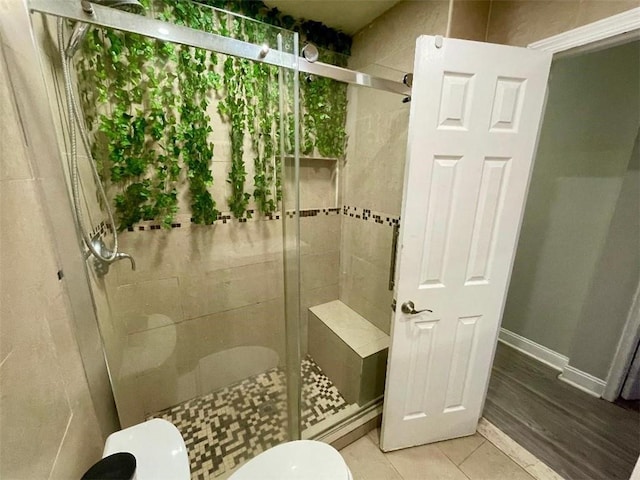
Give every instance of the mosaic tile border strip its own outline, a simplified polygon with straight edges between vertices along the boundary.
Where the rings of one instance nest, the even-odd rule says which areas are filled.
[[[193,218],[187,215],[177,215],[174,221],[171,225],[172,229],[191,225],[201,227],[212,226],[224,224],[241,223],[264,221],[279,220],[283,217],[282,212],[277,212],[267,215],[258,214],[253,210],[247,210],[247,216],[238,219],[232,216],[231,212],[222,212],[216,221],[208,225],[197,225],[193,223]],[[340,215],[341,209],[338,207],[334,208],[306,209],[300,211],[300,217],[308,217],[324,215]],[[127,229],[128,232],[138,231],[161,230],[162,226],[152,221],[147,222],[141,222]],[[287,218],[295,218],[295,210],[286,210],[285,214]]]
[[[341,209],[339,206],[334,208],[312,209],[304,209],[300,210],[300,217],[307,217],[318,216],[322,214],[326,216],[331,215],[340,215]],[[287,218],[295,218],[296,214],[295,210],[287,210],[286,213]]]
[[[383,212],[379,212],[364,208],[345,205],[342,208],[342,214],[351,218],[359,219],[364,221],[368,221],[393,227],[400,224],[400,216],[392,215]]]
[[[89,236],[92,239],[96,237],[96,236],[103,237],[108,233],[112,231],[112,226],[104,221],[101,222],[90,231]]]
[[[299,213],[299,217],[307,217],[337,215],[343,215],[352,218],[393,227],[400,224],[400,216],[374,211],[366,208],[344,205],[342,207],[310,209],[302,209]],[[231,212],[222,212],[216,221],[209,225],[197,225],[193,223],[193,218],[188,215],[177,215],[174,221],[171,225],[171,229],[182,228],[187,226],[204,227],[214,225],[279,220],[283,218],[293,219],[296,215],[296,210],[288,210],[284,212],[284,218],[282,212],[277,212],[267,215],[256,214],[255,210],[247,210],[247,216],[238,219],[232,216]],[[163,230],[162,226],[153,221],[145,221],[128,228],[127,232]],[[111,226],[103,221],[91,231],[92,238],[97,234],[103,236],[111,231]]]

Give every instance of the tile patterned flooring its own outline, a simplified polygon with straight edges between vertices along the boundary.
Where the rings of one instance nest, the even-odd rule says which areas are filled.
[[[349,466],[355,480],[548,480],[563,480],[557,474],[536,459],[492,425],[482,419],[478,431],[483,433],[457,439],[386,453],[378,449],[379,429],[374,430],[350,445],[342,449],[341,453]]]
[[[149,418],[163,418],[171,422],[180,430],[188,450],[191,465],[192,479],[203,480],[224,476],[239,465],[265,450],[284,441],[286,434],[286,386],[284,369],[277,367],[220,390],[185,402],[150,416]],[[302,362],[302,423],[304,429],[314,425],[348,407],[338,390],[308,355]]]
[[[193,480],[224,478],[242,463],[263,451],[284,441],[286,434],[286,400],[285,377],[283,369],[275,368],[256,376],[207,395],[193,399],[151,416],[168,419],[181,431],[189,452]],[[560,476],[488,421],[481,419],[476,435],[387,453],[383,453],[378,447],[379,429],[374,430],[341,450],[355,480],[564,480]],[[303,391],[302,423],[304,428],[310,427],[349,407],[336,388],[309,356],[302,361]]]

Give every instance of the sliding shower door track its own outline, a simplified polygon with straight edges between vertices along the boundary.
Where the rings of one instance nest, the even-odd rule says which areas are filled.
[[[295,70],[297,62],[298,71],[347,83],[409,96],[412,90],[400,81],[395,81],[372,76],[368,74],[320,62],[310,62],[301,57],[277,50],[264,45],[258,45],[227,37],[122,11],[92,3],[93,14],[83,11],[80,1],[28,0],[30,10],[95,25],[138,34],[160,40],[204,49],[215,52]]]

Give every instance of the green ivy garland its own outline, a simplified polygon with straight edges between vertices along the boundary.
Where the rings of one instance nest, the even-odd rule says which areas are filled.
[[[245,212],[251,195],[245,192],[245,184],[247,173],[244,158],[244,133],[247,126],[247,111],[245,83],[237,80],[244,77],[247,73],[245,60],[233,57],[225,59],[224,68],[224,81],[227,93],[225,101],[219,103],[219,110],[222,116],[228,120],[230,124],[231,156],[231,168],[227,181],[231,184],[232,192],[228,200],[228,204],[231,211],[237,218],[241,218]]]
[[[201,3],[225,10],[238,13],[276,27],[282,28],[300,33],[304,40],[313,43],[318,47],[345,55],[350,55],[352,42],[352,38],[348,35],[325,25],[320,22],[302,19],[297,19],[289,15],[283,14],[276,8],[270,8],[262,0],[200,0]]]
[[[189,187],[192,201],[191,206],[193,222],[201,224],[211,224],[218,218],[219,212],[208,188],[214,183],[210,165],[213,155],[214,145],[207,140],[212,131],[210,118],[207,113],[210,101],[209,92],[219,90],[221,86],[221,77],[214,71],[217,64],[217,55],[202,49],[181,46],[178,56],[178,75],[180,87],[182,92],[181,123],[177,133],[181,143],[183,160],[188,169]],[[173,2],[173,19],[176,23],[207,31],[214,31],[213,19],[191,2]],[[165,10],[166,19],[170,21],[169,11]]]
[[[166,129],[172,123],[163,110],[160,97],[167,98],[160,93],[164,86],[154,64],[163,52],[157,50],[158,43],[137,35],[94,29],[84,45],[84,53],[80,72],[82,96],[88,127],[95,135],[92,153],[97,160],[103,179],[108,179],[112,185],[122,186],[113,198],[120,230],[142,220],[159,219],[165,226],[169,226],[177,210],[177,195],[176,184],[180,170],[174,157],[160,153],[163,139],[170,138]],[[111,111],[97,113],[96,102],[108,102]],[[90,72],[95,72],[94,78],[90,78]],[[96,132],[95,123],[99,124]],[[154,171],[148,168],[153,165]]]
[[[170,228],[178,209],[178,189],[184,165],[189,186],[191,213],[194,223],[212,224],[220,214],[210,192],[214,180],[210,167],[215,147],[210,141],[212,120],[207,112],[213,96],[218,97],[217,111],[230,126],[231,166],[227,180],[231,187],[231,194],[227,200],[230,211],[238,218],[251,215],[247,209],[252,196],[260,213],[271,214],[277,210],[282,197],[279,148],[280,136],[280,114],[286,114],[288,151],[293,150],[293,115],[278,111],[278,68],[269,65],[227,56],[219,67],[218,55],[203,50],[162,42],[132,34],[97,28],[92,30],[85,43],[77,67],[81,97],[87,123],[92,136],[92,152],[103,178],[112,194],[120,231],[144,220],[155,220]],[[304,152],[310,154],[316,149],[322,156],[341,157],[345,152],[346,86],[330,80],[319,78],[310,83],[302,83]],[[187,0],[157,1],[152,5],[158,19],[255,43],[275,44],[277,31],[263,24],[233,16]],[[301,28],[309,22],[295,22],[258,2],[241,2],[243,11],[275,25]],[[246,191],[245,135],[249,136],[253,161],[253,195]],[[337,34],[323,42],[339,44],[343,50],[350,48],[350,41]],[[329,31],[315,25],[306,37]],[[229,7],[228,2],[206,2],[218,6]]]
[[[247,101],[248,131],[251,140],[254,159],[254,188],[253,197],[260,211],[264,214],[271,214],[277,210],[277,203],[280,199],[279,165],[279,108],[278,99],[280,94],[278,84],[278,71],[277,67],[257,62],[247,62],[248,72],[246,86],[246,98],[251,100]],[[265,43],[272,45],[277,44],[277,33],[266,25],[250,21],[244,21],[244,40],[254,44]]]
[[[256,97],[261,114],[256,122],[259,135],[252,134],[253,148],[255,153],[254,168],[254,197],[260,210],[267,215],[277,211],[277,202],[281,199],[280,184],[276,182],[276,192],[275,199],[272,185],[275,179],[279,180],[279,164],[276,160],[279,146],[279,118],[278,107],[275,102],[279,95],[277,77],[277,70],[273,67],[263,64],[254,63],[253,65],[256,88],[258,94]]]
[[[346,114],[346,84],[325,78],[315,78],[309,79],[305,77],[301,83],[304,106],[303,123],[303,146],[302,150],[305,155],[313,155],[316,149],[320,156],[334,158],[342,158],[345,152],[346,144],[346,132],[345,128]],[[341,122],[336,122],[337,118]]]

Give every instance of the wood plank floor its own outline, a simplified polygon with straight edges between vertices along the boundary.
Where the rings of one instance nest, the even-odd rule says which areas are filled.
[[[591,396],[557,379],[557,371],[499,342],[483,416],[568,480],[593,480],[628,479],[640,452],[640,413]]]

